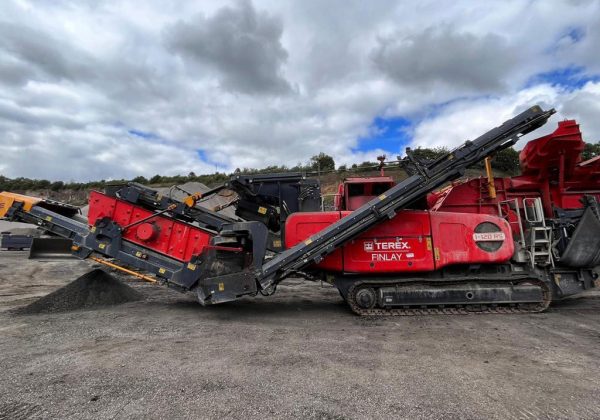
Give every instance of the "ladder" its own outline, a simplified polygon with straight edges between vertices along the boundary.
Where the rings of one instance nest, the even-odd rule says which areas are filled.
[[[529,248],[532,266],[539,265],[545,266],[550,265],[554,268],[554,261],[551,250],[552,246],[552,228],[546,225],[541,199],[537,197],[535,198],[524,198],[523,201],[524,216],[530,227]]]
[[[510,199],[497,202],[498,210],[498,215],[503,218],[511,225],[517,225],[519,232],[520,236],[518,242],[524,250],[526,248],[526,244],[525,237],[519,205],[519,202],[517,198],[513,199]],[[516,215],[517,221],[510,221],[510,211],[513,210]],[[503,209],[506,205],[507,210],[505,213]]]

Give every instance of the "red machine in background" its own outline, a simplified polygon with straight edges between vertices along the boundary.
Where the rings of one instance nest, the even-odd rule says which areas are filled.
[[[346,210],[351,211],[356,210],[369,201],[383,193],[391,188],[396,184],[392,177],[380,176],[378,177],[356,177],[346,178],[343,183],[339,184],[337,193],[334,198],[334,209],[342,211]]]

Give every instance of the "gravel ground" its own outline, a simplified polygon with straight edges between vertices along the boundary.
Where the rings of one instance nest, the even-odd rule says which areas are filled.
[[[34,314],[72,311],[84,309],[89,309],[101,306],[115,305],[144,299],[143,295],[128,285],[101,269],[95,269],[51,293],[13,311],[14,314]]]
[[[35,227],[30,224],[13,222],[3,221],[5,220],[0,220],[0,232],[17,230],[20,229],[35,229]]]
[[[245,300],[203,309],[193,297],[147,283],[127,282],[145,297],[140,301],[93,309],[40,315],[16,315],[11,311],[51,292],[91,269],[89,263],[78,261],[27,261],[24,254],[0,251],[0,418],[256,418],[366,419],[371,418],[496,418],[600,418],[598,399],[600,388],[600,300],[597,293],[555,305],[548,313],[528,315],[480,315],[363,319],[350,313],[334,288],[292,279],[272,297]]]

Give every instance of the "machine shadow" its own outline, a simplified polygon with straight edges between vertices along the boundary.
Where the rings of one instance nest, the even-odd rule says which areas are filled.
[[[202,306],[199,302],[188,299],[179,299],[168,302],[152,301],[145,304],[158,305],[174,310],[190,311],[219,316],[238,317],[267,317],[299,314],[300,312],[304,316],[308,314],[315,314],[321,317],[325,316],[338,315],[354,317],[355,316],[345,302],[341,299],[333,301],[329,298],[324,298],[323,300],[313,299],[286,297],[286,300],[273,300],[258,298],[245,298],[235,301],[223,303],[216,305]]]

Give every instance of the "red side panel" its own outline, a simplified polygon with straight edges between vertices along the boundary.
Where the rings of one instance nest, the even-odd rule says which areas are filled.
[[[285,247],[290,248],[337,221],[341,218],[339,210],[334,212],[303,212],[295,213],[287,218],[285,228]],[[319,264],[319,267],[331,271],[342,271],[342,250],[338,249],[328,256],[324,261]]]
[[[359,208],[374,198],[376,197],[372,196],[368,196],[363,195],[359,196],[349,197],[347,199],[347,203],[346,207],[351,210],[355,210]]]
[[[436,268],[441,268],[449,265],[458,264],[501,263],[510,260],[514,252],[514,243],[509,224],[506,220],[496,217],[483,214],[474,214],[435,212],[430,212]],[[481,232],[479,226],[483,224],[487,227]]]
[[[344,263],[344,271],[357,273],[376,272],[383,273],[417,271],[429,271],[434,269],[429,214],[422,211],[403,211],[397,216],[390,220],[375,226],[347,244],[343,247]],[[344,216],[351,212],[343,212]]]
[[[123,234],[124,239],[181,261],[189,261],[193,255],[200,255],[211,239],[211,234],[194,226],[165,217],[157,216],[144,223],[129,228]],[[152,215],[153,212],[113,197],[109,197],[93,190],[90,195],[89,204],[88,223],[93,226],[98,219],[107,217],[123,227]]]
[[[509,225],[505,220],[489,215],[415,211],[406,210],[398,213],[396,217],[375,226],[326,258],[318,267],[326,271],[369,274],[419,272],[431,271],[454,264],[503,263],[510,259],[514,251],[514,245]],[[293,246],[338,220],[341,216],[339,212],[324,212],[322,213],[296,213],[289,217],[286,224],[286,248]],[[481,233],[481,224],[485,224],[486,229]],[[341,212],[344,217],[351,212]]]
[[[431,245],[429,216],[427,212],[419,211],[405,211],[393,219],[372,228],[327,257],[317,267],[329,271],[355,273],[387,273],[403,271],[429,271],[434,269],[433,254]],[[351,212],[295,213],[286,220],[286,248],[291,247],[313,235]]]

